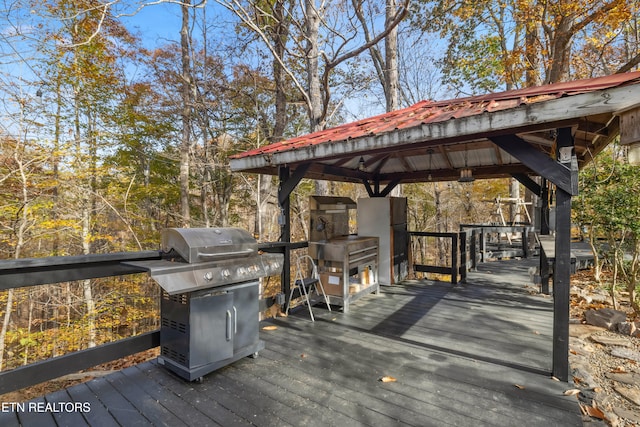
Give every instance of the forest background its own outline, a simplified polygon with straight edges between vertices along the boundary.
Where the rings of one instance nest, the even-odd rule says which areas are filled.
[[[444,99],[637,70],[640,59],[639,0],[378,0],[193,0],[179,1],[4,0],[0,6],[0,183],[0,259],[13,259],[158,249],[160,230],[166,227],[238,226],[253,232],[260,241],[279,240],[277,184],[273,177],[229,173],[227,156],[275,141],[407,106],[424,99]],[[0,371],[156,328],[158,287],[144,275],[13,289],[0,293]],[[639,267],[614,256],[618,247],[623,252],[638,246],[640,203],[637,199],[640,179],[621,148],[614,145],[581,174],[581,188],[591,189],[577,197],[576,222],[588,237],[608,237],[614,249],[602,255],[603,265],[610,264],[633,291]],[[401,187],[409,201],[411,230],[454,231],[460,222],[490,222],[495,198],[519,195],[519,185],[504,179],[463,184],[431,183]],[[307,196],[315,193],[364,198],[364,188],[355,185],[304,181],[292,195],[293,240],[307,240]],[[608,184],[612,191],[594,191]]]

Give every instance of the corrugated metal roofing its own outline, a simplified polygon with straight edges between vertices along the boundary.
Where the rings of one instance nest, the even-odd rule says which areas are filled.
[[[234,155],[230,158],[235,159],[286,152],[316,145],[348,140],[368,136],[378,135],[428,124],[506,110],[526,105],[536,104],[551,100],[640,82],[640,71],[597,78],[558,83],[535,87],[443,101],[421,101],[410,107],[349,123],[332,128],[278,142]]]

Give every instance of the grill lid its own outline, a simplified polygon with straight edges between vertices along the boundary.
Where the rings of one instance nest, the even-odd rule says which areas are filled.
[[[129,262],[125,264],[145,268],[164,290],[170,295],[248,281],[282,273],[284,254],[267,253],[259,254],[257,241],[245,230],[237,228],[173,228],[162,230],[162,246],[167,255],[162,259],[156,260]],[[180,257],[174,256],[176,252]]]
[[[162,246],[165,251],[175,250],[187,263],[193,263],[243,257],[256,255],[258,250],[257,242],[248,231],[238,228],[170,228],[162,230]]]

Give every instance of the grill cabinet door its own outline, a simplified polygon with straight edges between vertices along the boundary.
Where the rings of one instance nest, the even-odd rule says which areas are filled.
[[[234,295],[234,318],[235,322],[234,329],[234,348],[236,351],[241,350],[246,347],[255,345],[259,338],[259,282],[249,282],[237,285],[229,288],[230,292],[232,291]]]
[[[222,293],[205,293],[191,298],[191,355],[190,359],[192,367],[198,366],[226,359],[233,356],[234,344],[234,336],[233,332],[234,326],[234,296],[232,292]]]

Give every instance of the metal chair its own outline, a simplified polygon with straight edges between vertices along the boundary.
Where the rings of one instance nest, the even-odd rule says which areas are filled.
[[[331,307],[320,278],[317,267],[313,259],[308,255],[296,256],[296,270],[294,283],[290,291],[286,313],[288,315],[291,300],[296,289],[304,299],[308,307],[310,315],[312,321],[315,321],[311,306],[312,305],[309,296],[312,291],[315,291],[317,295],[322,295],[329,311],[331,311]],[[305,261],[309,263],[311,267],[311,274],[309,277],[305,277],[308,270]]]

